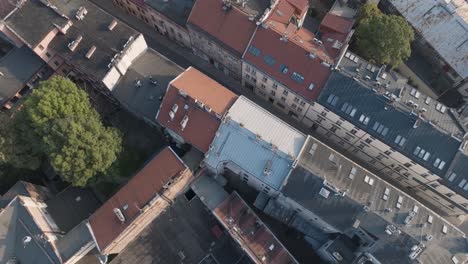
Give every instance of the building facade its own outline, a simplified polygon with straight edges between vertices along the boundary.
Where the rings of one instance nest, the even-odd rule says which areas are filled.
[[[159,33],[166,36],[180,45],[190,48],[191,44],[190,37],[186,25],[187,19],[193,5],[193,1],[185,0],[179,0],[170,2],[162,0],[114,0],[115,4],[123,9],[128,13],[133,15],[146,23]]]
[[[270,1],[258,0],[243,4],[233,1],[209,0],[198,0],[194,5],[191,13],[187,25],[192,43],[192,49],[194,54],[202,58],[227,75],[237,80],[241,81],[242,71],[242,63],[241,58],[252,37],[257,26],[256,21],[262,21],[267,15],[267,8],[270,7]]]
[[[464,178],[459,159],[463,160],[466,155],[464,141],[465,130],[456,117],[455,112],[407,85],[393,73],[386,73],[348,52],[341,68],[342,73],[337,72],[333,73],[324,90],[316,102],[308,109],[303,122],[317,133],[326,137],[342,149],[367,164],[389,181],[407,190],[439,212],[445,215],[458,216],[467,214],[468,204]],[[347,61],[352,63],[353,67],[347,68]],[[439,142],[440,146],[433,142]],[[359,67],[359,71],[354,70]]]
[[[347,48],[347,44],[352,34],[351,28],[353,21],[331,15],[327,15],[319,29],[320,34],[315,34],[303,26],[309,6],[307,1],[298,1],[280,0],[272,7],[272,11],[262,24],[257,29],[243,57],[242,78],[242,84],[253,91],[262,98],[270,102],[285,113],[299,121],[302,120],[311,102],[315,101],[331,73],[333,65],[337,63],[343,55]]]

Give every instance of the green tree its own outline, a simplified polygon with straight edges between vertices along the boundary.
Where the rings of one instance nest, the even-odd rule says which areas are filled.
[[[365,19],[373,17],[378,17],[383,16],[383,14],[378,7],[377,4],[366,4],[362,6],[359,12],[359,16],[357,21],[356,21],[358,25],[363,19]]]
[[[93,108],[86,93],[69,80],[61,77],[55,77],[47,81],[42,82],[26,100],[21,111],[15,118],[15,133],[17,142],[28,142],[32,154],[39,160],[50,162],[55,171],[65,180],[76,186],[84,186],[91,177],[98,173],[107,170],[116,159],[121,149],[122,140],[119,131],[114,128],[105,127],[102,123],[98,114]],[[13,164],[18,167],[22,164]]]
[[[15,128],[15,124],[10,116],[4,114],[0,114],[0,164],[7,164],[14,167],[28,169],[37,169],[40,165],[40,161],[39,154],[34,150],[32,146],[35,142],[30,143],[30,141],[20,136]]]
[[[359,24],[356,31],[356,47],[360,55],[367,59],[380,64],[386,64],[392,67],[396,67],[408,58],[411,53],[411,43],[414,39],[414,33],[412,29],[402,17],[391,15],[371,15],[370,17],[362,19]]]

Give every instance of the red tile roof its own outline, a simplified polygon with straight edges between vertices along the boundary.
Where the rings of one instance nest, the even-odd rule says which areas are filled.
[[[222,0],[197,0],[194,5],[188,19],[188,23],[196,26],[236,52],[237,52],[239,56],[242,55],[256,27],[255,22],[249,20],[249,16],[234,6],[225,12],[223,9],[223,4]]]
[[[326,15],[321,22],[319,29],[320,32],[334,32],[338,33],[347,34],[350,32],[353,25],[353,20],[327,13]]]
[[[237,96],[229,90],[194,68],[190,67],[173,81],[170,84],[162,103],[156,119],[158,123],[174,132],[180,136],[188,143],[192,145],[202,152],[207,152],[212,141],[220,124],[220,119],[235,101]],[[205,108],[201,108],[197,102],[202,103],[206,106],[208,106],[212,109],[209,113]],[[174,106],[177,105],[177,109],[172,119],[169,114]],[[185,128],[182,127],[181,122],[186,115],[188,118]],[[183,96],[179,91],[183,91],[188,96]]]
[[[230,107],[237,97],[238,96],[228,89],[193,67],[190,67],[177,77],[170,84],[177,89],[183,91],[189,95],[187,96],[202,102],[211,108],[211,110],[219,115],[223,115]]]
[[[319,29],[321,35],[321,39],[328,53],[332,58],[337,59],[342,49],[346,45],[349,40],[352,29],[353,24],[353,20],[348,19],[328,13],[321,22]]]
[[[331,73],[330,68],[322,63],[333,64],[333,59],[328,55],[324,46],[316,42],[315,35],[307,29],[299,28],[293,20],[298,20],[307,12],[308,2],[301,0],[280,0],[273,9],[271,13],[262,26],[258,28],[254,36],[250,45],[261,50],[258,56],[248,51],[244,56],[244,60],[253,65],[258,69],[272,78],[281,83],[306,99],[312,101],[316,99]],[[265,62],[265,55],[271,56],[274,60],[274,64],[269,64]],[[303,77],[303,81],[296,81],[292,77],[294,73]],[[281,72],[280,68],[284,66],[288,68],[286,73]],[[288,41],[281,40],[285,35]],[[308,89],[312,83],[314,89]],[[308,55],[313,53],[314,59]]]
[[[324,61],[331,64],[332,60],[327,54],[324,47],[314,43],[314,34],[304,28],[289,34],[287,42],[280,40],[282,34],[278,32],[285,32],[286,30],[282,24],[269,22],[269,28],[259,27],[250,45],[261,50],[259,57],[247,51],[244,59],[255,67],[303,97],[311,101],[316,99],[331,73],[330,68],[320,63]],[[301,75],[305,80],[301,83],[291,79],[294,72]],[[265,54],[271,57],[276,61],[273,65],[267,64],[264,59]],[[287,73],[282,73],[279,68],[283,65],[288,68]],[[310,52],[316,55],[315,60],[309,57]],[[314,87],[311,91],[309,88],[310,83],[313,83]]]
[[[229,232],[231,235],[241,246],[245,250],[255,263],[285,264],[288,263],[298,263],[287,250],[249,207],[241,197],[235,191],[231,195],[216,208],[214,209],[213,213]]]
[[[144,166],[131,180],[106,202],[88,219],[99,248],[102,252],[129,227],[133,224],[134,220],[141,214],[141,210],[152,198],[163,190],[163,186],[172,178],[186,170],[186,166],[183,163],[169,147],[164,149]],[[126,222],[121,222],[113,212],[113,208],[120,208],[126,219]],[[123,207],[128,206],[126,210]]]

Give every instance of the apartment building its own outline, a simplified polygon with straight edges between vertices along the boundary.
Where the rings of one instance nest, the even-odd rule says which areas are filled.
[[[242,84],[246,87],[252,89],[257,94],[297,120],[302,120],[311,102],[315,101],[330,75],[332,66],[339,61],[342,54],[347,48],[347,44],[352,34],[352,21],[329,14],[325,17],[316,35],[302,26],[308,9],[308,1],[298,1],[280,0],[273,8],[269,16],[256,31],[243,58],[243,67]]]
[[[169,83],[160,108],[156,116],[156,120],[166,131],[178,145],[189,144],[204,153],[208,151],[210,145],[219,127],[222,118],[237,98],[235,94],[220,84],[210,78],[193,67],[190,67]]]
[[[241,1],[203,0],[197,0],[194,5],[190,14],[187,25],[192,43],[192,49],[194,54],[204,59],[229,76],[237,80],[241,80],[242,72],[242,65],[241,58],[254,32],[257,27],[256,23],[266,17],[267,9],[270,5],[270,0],[264,0]]]
[[[20,181],[13,186],[0,199],[1,208],[0,215],[0,235],[2,239],[0,243],[0,259],[2,263],[39,263],[62,264],[87,263],[83,258],[90,253],[95,247],[93,239],[83,219],[90,213],[89,209],[93,209],[83,192],[79,192],[82,198],[80,205],[85,204],[86,208],[80,208],[66,198],[59,195],[53,195],[50,190],[45,187]],[[63,215],[67,213],[73,215],[71,222],[69,217]],[[65,211],[73,209],[73,213]]]
[[[30,1],[16,1],[15,7],[2,19],[0,29],[3,34],[19,47],[25,45],[46,62],[56,73],[72,78],[77,77],[85,80],[109,94],[119,80],[126,72],[133,61],[148,48],[142,35],[114,18],[88,1],[80,0],[74,0],[65,2],[57,0],[32,0]]]
[[[132,14],[152,27],[161,34],[166,36],[177,43],[186,47],[191,47],[191,43],[189,34],[186,24],[194,2],[193,0],[175,0],[170,1],[164,0],[114,0],[114,3],[129,13]]]
[[[457,113],[414,88],[406,84],[406,80],[394,72],[388,72],[365,61],[347,51],[338,70],[332,74],[317,101],[308,109],[304,122],[317,132],[335,142],[341,149],[366,163],[387,180],[403,188],[441,214],[453,216],[467,215],[468,209],[468,187],[465,175],[466,145],[466,129],[459,121]]]
[[[315,241],[315,247],[321,257],[333,263],[463,263],[468,260],[466,253],[468,249],[468,243],[465,238],[466,234],[455,225],[451,224],[438,214],[399,189],[312,137],[308,137],[303,150],[298,158],[297,165],[286,179],[280,194],[276,197],[270,199],[263,209],[266,213],[299,230]],[[330,234],[322,240],[323,234]]]
[[[47,79],[52,72],[45,64],[43,60],[35,54],[27,47],[25,46],[19,48],[13,47],[4,56],[0,57],[0,109],[8,110],[12,108],[18,100],[28,93],[34,86],[38,84],[41,79]]]
[[[160,152],[151,160],[123,187],[90,216],[88,224],[98,249],[101,255],[117,254],[139,235],[143,229],[149,224],[162,212],[169,206],[179,193],[183,192],[193,179],[193,175],[181,159],[175,154],[171,148],[167,147]]]
[[[448,85],[459,89],[459,91],[464,97],[468,97],[468,60],[467,56],[468,52],[468,43],[466,39],[468,35],[468,17],[467,13],[468,3],[462,0],[443,1],[433,0],[417,0],[413,1],[391,0],[382,0],[379,5],[384,10],[393,14],[398,14],[404,17],[415,30],[415,40],[413,45],[431,64],[436,75],[442,76]]]
[[[289,173],[304,144],[306,136],[246,98],[241,95],[228,111],[208,151],[205,155],[204,166],[215,174],[221,174],[225,173],[229,176],[240,177],[242,181],[256,189],[270,195],[277,194],[284,179]]]
[[[240,97],[227,113],[211,146],[209,152],[205,154],[204,166],[215,175],[222,175],[228,178],[237,177],[245,184],[259,191],[255,206],[287,225],[303,233],[323,258],[335,263],[414,263],[418,261],[422,263],[462,263],[467,260],[466,252],[468,248],[465,232],[459,228],[463,226],[463,220],[450,222],[434,210],[414,198],[414,193],[384,180],[378,175],[371,172],[314,138],[302,134],[243,97]],[[206,197],[199,186],[193,190],[201,197]]]

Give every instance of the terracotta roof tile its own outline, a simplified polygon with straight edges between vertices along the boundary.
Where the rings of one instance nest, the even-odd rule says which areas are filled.
[[[353,25],[353,20],[327,13],[323,19],[320,24],[319,31],[322,32],[334,32],[338,33],[347,34],[350,32]]]
[[[239,56],[242,55],[256,27],[255,22],[249,20],[249,16],[234,6],[225,12],[223,9],[223,4],[221,0],[197,0],[194,5],[188,20],[188,23],[196,26],[233,50],[238,53]]]
[[[257,216],[237,193],[234,192],[214,210],[214,214],[227,229],[231,235],[235,237],[242,247],[256,263],[264,263],[281,264],[298,263],[294,258],[267,227],[263,224]]]
[[[188,94],[188,96],[202,102],[207,106],[209,106],[216,114],[223,115],[227,111],[237,97],[236,95],[225,87],[204,74],[193,67],[190,67],[170,83],[175,88],[181,90]]]
[[[258,57],[247,51],[244,59],[249,63],[253,65],[260,70],[300,95],[309,100],[314,100],[319,94],[331,72],[330,68],[322,63],[323,61],[330,64],[334,61],[328,55],[324,47],[314,43],[314,34],[307,30],[302,28],[288,35],[288,41],[284,41],[280,40],[286,29],[283,24],[270,21],[267,28],[259,27],[250,45],[262,51]],[[269,56],[276,61],[272,64],[265,63],[265,55]],[[295,81],[293,77],[294,72],[303,77],[303,81]],[[285,74],[281,70],[284,66],[288,69]],[[314,54],[315,58],[308,57],[310,53]],[[309,87],[312,82],[314,87],[311,91]]]
[[[162,103],[156,119],[158,123],[176,133],[180,136],[187,142],[203,152],[207,152],[211,143],[220,124],[220,119],[235,101],[237,96],[226,88],[208,77],[194,68],[190,67],[170,84]],[[213,111],[209,112],[204,108],[201,108],[197,102],[202,103],[210,107]],[[172,119],[169,114],[175,105],[177,105],[177,111],[173,111],[175,116]],[[188,118],[185,128],[182,127],[181,122],[186,115]],[[184,91],[188,96],[183,96],[179,91]]]
[[[134,177],[113,196],[106,202],[89,218],[89,222],[100,250],[104,252],[107,247],[111,245],[114,240],[127,229],[140,214],[140,208],[143,208],[155,195],[163,190],[163,186],[172,178],[186,170],[186,166],[182,162],[171,149],[167,147],[146,164]],[[127,220],[122,223],[116,216],[113,211],[114,208],[120,208]],[[125,210],[123,209],[125,205],[129,207]]]
[[[342,50],[349,40],[347,36],[351,37],[350,32],[351,34],[353,24],[353,20],[341,17],[328,13],[321,22],[319,27],[320,37],[328,53],[332,58],[336,60],[339,56]]]

